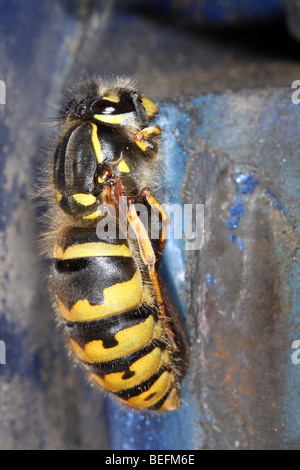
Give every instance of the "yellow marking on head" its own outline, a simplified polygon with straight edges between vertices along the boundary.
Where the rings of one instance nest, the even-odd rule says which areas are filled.
[[[78,193],[73,195],[74,200],[78,203],[85,206],[89,206],[95,203],[96,202],[96,198],[95,196],[91,194]]]
[[[134,275],[131,280],[108,287],[103,290],[104,304],[92,306],[87,299],[77,301],[69,311],[65,308],[61,313],[64,318],[69,321],[85,321],[94,320],[132,309],[140,306],[142,301],[142,281],[140,273],[137,271]]]
[[[103,157],[102,153],[101,146],[98,136],[97,131],[97,125],[94,123],[90,122],[90,123],[92,127],[92,135],[91,137],[93,146],[96,156],[98,163],[100,163],[103,161]]]
[[[168,396],[166,400],[163,404],[159,411],[170,411],[178,409],[180,406],[180,401],[178,391],[174,388],[173,388]]]
[[[126,389],[137,385],[152,376],[157,371],[161,361],[161,351],[158,347],[153,350],[147,355],[139,359],[133,364],[130,367],[130,372],[136,372],[133,376],[127,379],[122,378],[126,371],[108,374],[104,377],[99,380],[101,380],[100,384],[107,389],[114,392]]]
[[[103,98],[101,99],[106,100],[117,103],[120,102],[120,97],[118,95],[114,94],[109,94],[111,95],[103,96]]]
[[[125,244],[119,245],[113,245],[108,243],[100,242],[94,242],[90,243],[86,243],[74,245],[69,247],[64,251],[62,249],[59,245],[56,245],[54,251],[54,257],[57,259],[70,259],[88,257],[108,256],[131,257],[132,255],[131,250]]]
[[[117,166],[118,170],[123,173],[130,173],[130,170],[126,162],[122,159]]]
[[[99,217],[103,214],[101,210],[102,209],[97,209],[96,211],[88,215],[83,217],[84,220],[88,220],[95,219]]]
[[[129,113],[124,113],[120,114],[109,115],[101,114],[95,114],[93,117],[98,120],[105,123],[112,124],[120,124],[127,118],[127,114]]]
[[[147,116],[150,117],[154,115],[154,114],[158,112],[158,108],[157,106],[154,102],[147,98],[143,97],[142,100],[142,102],[144,106]]]
[[[98,181],[100,184],[104,183],[105,179],[104,181],[99,175],[98,177]]]
[[[103,340],[95,340],[87,343],[83,349],[77,344],[75,351],[80,359],[84,356],[86,362],[94,363],[97,362],[103,362],[117,359],[133,352],[147,345],[152,340],[154,325],[154,320],[152,316],[150,316],[143,322],[115,333],[115,338],[118,343],[116,346],[109,348],[103,348]]]
[[[124,401],[134,407],[139,408],[146,408],[150,407],[160,400],[165,394],[174,382],[174,376],[173,372],[164,371],[161,375],[151,387],[148,391],[144,392],[137,396],[129,398],[130,399]],[[146,399],[151,396],[148,400]],[[150,395],[155,394],[152,396]]]
[[[55,194],[55,195],[56,200],[59,204],[62,198],[62,194],[58,192]]]

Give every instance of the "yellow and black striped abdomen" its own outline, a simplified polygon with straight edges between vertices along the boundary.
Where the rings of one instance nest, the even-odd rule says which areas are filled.
[[[94,381],[113,393],[128,404],[136,408],[163,409],[177,408],[178,402],[177,390],[174,388],[176,379],[173,367],[172,353],[169,349],[165,328],[154,302],[150,302],[151,294],[146,290],[142,274],[133,259],[131,251],[126,240],[99,240],[94,229],[77,227],[68,229],[61,233],[54,251],[53,288],[55,293],[57,310],[64,321],[73,351],[86,368]]]

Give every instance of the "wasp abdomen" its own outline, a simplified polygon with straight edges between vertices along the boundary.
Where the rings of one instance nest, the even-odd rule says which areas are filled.
[[[94,229],[77,227],[65,230],[60,234],[54,251],[55,259],[53,273],[53,285],[56,296],[56,306],[65,324],[72,349],[96,382],[132,406],[139,408],[161,409],[169,396],[178,395],[174,387],[175,377],[170,365],[170,352],[167,347],[164,328],[155,305],[149,305],[149,291],[146,292],[141,272],[135,263],[127,241],[116,239],[99,240]]]
[[[83,228],[74,228],[63,232],[54,250],[55,259],[53,273],[53,284],[60,313],[65,320],[76,321],[87,321],[101,318],[140,306],[142,302],[143,288],[141,274],[137,269],[126,241],[113,240],[114,243],[98,240],[94,229],[90,230]]]

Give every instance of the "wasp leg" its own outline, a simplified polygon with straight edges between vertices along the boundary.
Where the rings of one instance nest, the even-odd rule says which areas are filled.
[[[162,298],[166,314],[171,321],[172,329],[176,331],[174,338],[177,338],[177,344],[181,360],[180,372],[182,377],[185,375],[188,363],[189,348],[187,338],[182,326],[179,320],[177,311],[167,290],[157,272],[158,262],[156,261],[156,269],[155,273],[158,285]],[[144,188],[141,192],[141,196],[146,199],[149,205],[159,211],[161,219],[161,232],[160,234],[158,251],[156,253],[156,259],[160,257],[163,251],[165,245],[167,228],[170,221],[169,217],[162,205],[155,199],[148,188]]]
[[[156,148],[157,142],[160,137],[162,131],[160,127],[158,126],[150,126],[145,128],[136,134],[134,136],[135,143],[137,144],[140,149],[144,152],[146,152],[150,150],[156,150]]]
[[[134,204],[134,198],[128,198],[127,201],[128,207],[127,211],[127,215],[128,221],[136,236],[139,246],[140,253],[143,261],[148,267],[154,267],[156,262],[156,257],[150,240],[147,232],[136,211]]]
[[[158,275],[155,267],[156,261],[156,257],[150,240],[147,232],[137,213],[132,199],[128,198],[128,204],[127,215],[128,221],[136,236],[139,246],[140,253],[143,261],[145,265],[147,265],[150,277],[154,288],[159,310],[161,316],[166,318],[170,318],[167,314],[160,286]],[[174,339],[174,335],[173,332],[171,340],[174,350],[178,349]]]
[[[149,205],[158,211],[161,219],[161,226],[157,250],[156,255],[156,263],[158,267],[159,261],[164,249],[166,240],[167,230],[170,221],[169,217],[164,208],[155,198],[152,194],[149,188],[143,188],[141,192],[141,196],[146,199]]]

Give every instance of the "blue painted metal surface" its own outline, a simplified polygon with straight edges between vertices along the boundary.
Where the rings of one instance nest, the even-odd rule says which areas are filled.
[[[297,122],[298,108],[291,102],[289,89],[253,91],[226,95],[209,95],[189,102],[163,105],[158,123],[164,128],[165,137],[164,148],[167,160],[167,196],[181,199],[183,182],[188,192],[191,173],[202,182],[199,192],[193,193],[193,202],[205,202],[207,219],[219,219],[207,222],[206,240],[202,251],[187,254],[181,243],[181,257],[185,262],[185,295],[181,295],[192,352],[190,369],[183,387],[183,408],[174,414],[157,416],[127,412],[110,402],[108,419],[111,445],[115,449],[190,449],[211,448],[228,449],[299,448],[300,423],[298,413],[300,399],[299,392],[300,368],[291,362],[292,341],[300,338],[299,301],[299,265],[291,255],[299,245],[299,233],[294,229],[300,223],[299,202],[300,157],[297,142]],[[168,274],[174,276],[173,283],[180,294],[181,263]],[[166,255],[166,265],[175,259],[171,249]],[[202,174],[203,170],[210,175],[217,171],[217,177],[206,180]],[[211,199],[217,199],[213,212]],[[193,299],[185,301],[188,291]],[[114,432],[119,425],[124,432]],[[189,202],[185,194],[181,202]],[[193,272],[192,280],[188,270]],[[202,150],[208,146],[209,152]]]
[[[242,415],[244,430],[249,426],[248,446],[255,448],[299,448],[300,423],[298,418],[300,369],[291,362],[291,343],[300,336],[299,321],[299,277],[300,269],[294,255],[299,245],[299,235],[296,229],[299,225],[300,171],[297,125],[298,108],[291,102],[289,89],[273,91],[247,92],[230,95],[212,95],[194,100],[192,106],[196,106],[200,122],[191,131],[187,139],[194,142],[195,148],[208,147],[204,153],[205,165],[201,160],[204,152],[199,151],[199,173],[210,165],[206,158],[214,158],[211,163],[220,165],[223,173],[228,168],[228,180],[221,177],[216,186],[212,185],[216,199],[222,183],[226,185],[226,192],[219,201],[222,205],[231,201],[227,209],[219,207],[215,217],[224,218],[224,225],[216,224],[219,230],[223,231],[221,238],[215,233],[210,233],[208,238],[216,238],[221,244],[229,231],[229,240],[237,242],[240,254],[232,252],[234,263],[223,271],[221,265],[231,248],[225,244],[223,253],[216,257],[215,272],[210,271],[211,276],[218,279],[218,287],[209,285],[206,301],[224,316],[231,327],[229,331],[221,320],[208,317],[205,304],[199,314],[201,319],[205,318],[210,332],[218,344],[213,348],[208,344],[204,346],[204,354],[213,353],[220,361],[220,369],[229,371],[223,378],[223,386],[232,385],[232,389],[222,394],[225,399],[231,395],[231,407],[238,403],[236,413]],[[250,409],[254,399],[261,410],[256,423],[252,421]],[[206,257],[214,254],[205,248],[199,256],[204,266],[212,262]],[[235,435],[238,446],[243,446],[243,431]],[[235,341],[233,337],[236,328],[239,332],[239,338]],[[213,373],[205,377],[214,384]],[[240,349],[244,359],[235,356]],[[211,360],[205,360],[203,366],[211,364]],[[229,436],[230,425],[227,421],[227,432]],[[214,225],[208,223],[208,231]],[[259,366],[255,366],[253,361],[258,361]],[[238,378],[237,371],[244,379]],[[236,424],[236,416],[231,424]]]

